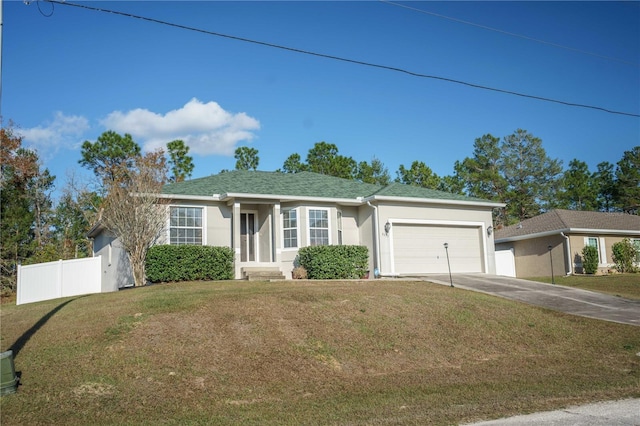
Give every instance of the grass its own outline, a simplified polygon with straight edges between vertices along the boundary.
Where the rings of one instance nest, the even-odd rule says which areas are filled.
[[[625,274],[595,275],[577,275],[554,277],[555,284],[589,290],[631,299],[640,300],[640,273],[631,274],[631,273]],[[551,283],[551,277],[538,277],[534,278],[526,278],[528,279],[546,283]]]
[[[640,335],[638,327],[571,316],[473,292],[423,282],[386,280],[337,282],[295,281],[273,283],[234,281],[171,284],[18,306],[6,304],[1,309],[1,350],[14,347],[16,369],[21,372],[22,383],[17,393],[0,398],[2,424],[195,424],[334,424],[453,424],[557,408],[580,403],[640,396]]]

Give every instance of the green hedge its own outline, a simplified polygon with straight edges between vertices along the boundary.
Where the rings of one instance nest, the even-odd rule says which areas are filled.
[[[587,245],[583,247],[582,254],[582,262],[584,273],[589,274],[593,274],[597,272],[598,266],[598,251],[596,247]]]
[[[151,282],[169,282],[203,280],[228,280],[234,278],[234,254],[232,249],[228,247],[222,247],[187,245],[158,245],[150,248],[147,254],[146,263],[146,271],[147,279]]]
[[[299,250],[299,262],[301,266],[305,268],[309,279],[358,279],[364,277],[368,267],[368,247],[352,245],[339,245],[332,246],[328,245],[326,246],[314,246],[304,247]]]

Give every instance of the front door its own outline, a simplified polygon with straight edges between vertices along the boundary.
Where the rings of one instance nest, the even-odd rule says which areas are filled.
[[[242,212],[241,217],[241,262],[252,262],[256,261],[256,237],[255,239],[256,226],[255,221],[256,217],[255,213]]]

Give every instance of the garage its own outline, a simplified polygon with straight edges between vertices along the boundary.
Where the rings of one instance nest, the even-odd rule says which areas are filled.
[[[443,243],[448,243],[448,249],[451,272],[456,273],[467,273],[484,272],[484,251],[481,224],[467,224],[463,225],[451,223],[433,224],[395,222],[390,230],[392,267],[395,274],[448,273],[447,254]]]

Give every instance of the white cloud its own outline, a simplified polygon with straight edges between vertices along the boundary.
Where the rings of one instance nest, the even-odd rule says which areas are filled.
[[[259,121],[243,113],[234,114],[226,111],[215,102],[204,103],[194,98],[181,108],[170,111],[163,115],[144,109],[135,109],[128,112],[115,111],[109,114],[101,123],[105,128],[121,133],[130,133],[136,142],[140,143],[145,151],[161,148],[165,149],[168,142],[177,139],[183,140],[190,148],[191,153],[206,155],[216,154],[229,155],[233,153],[238,142],[252,140],[255,136],[253,132],[261,127]]]
[[[54,119],[41,126],[23,129],[21,128],[17,131],[23,138],[25,146],[36,148],[40,154],[51,155],[61,148],[73,148],[77,145],[82,134],[90,128],[87,118],[80,116],[68,116],[59,111],[54,114]]]

